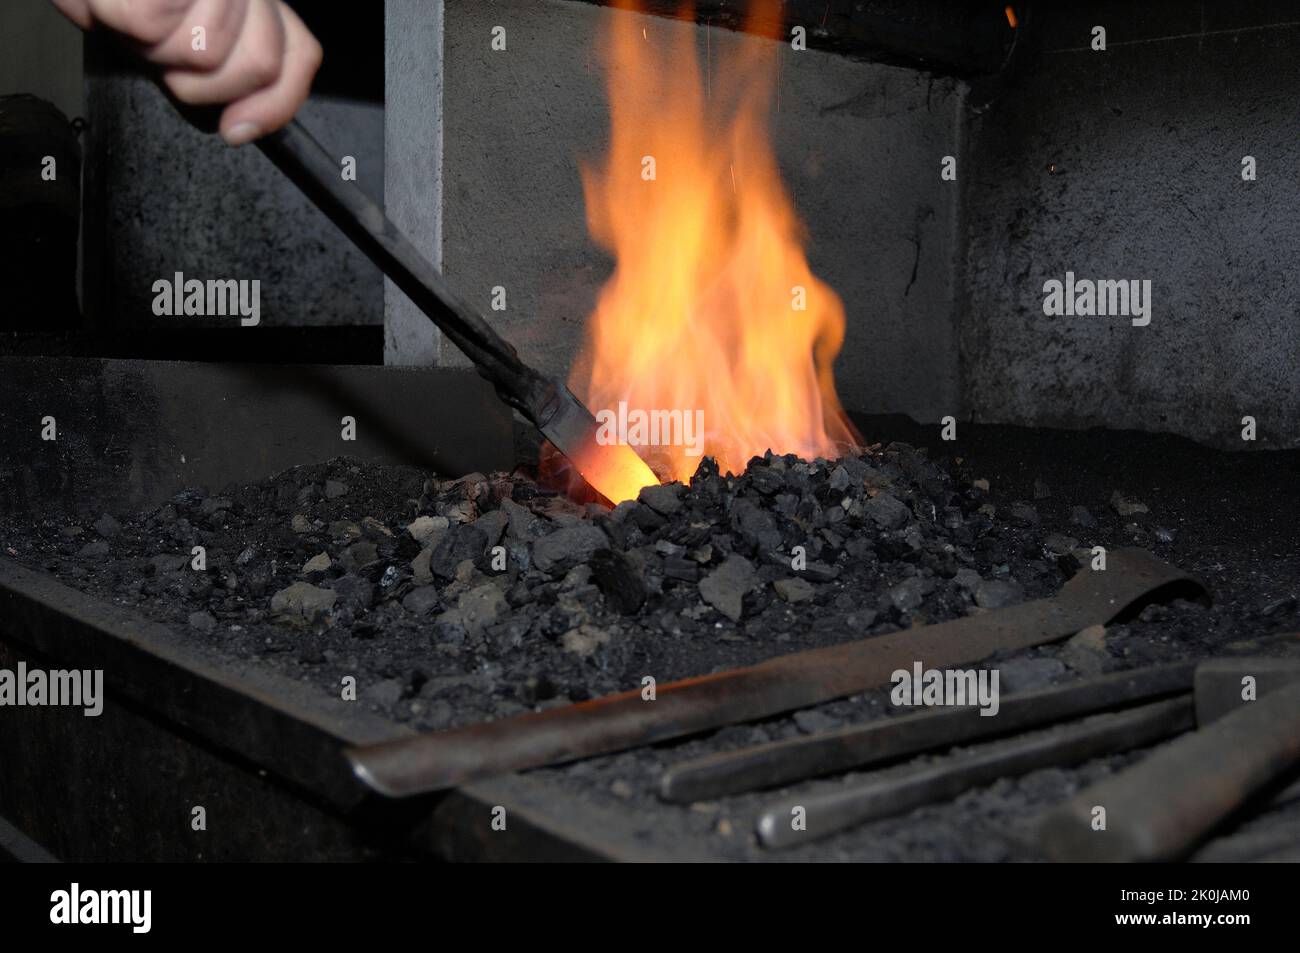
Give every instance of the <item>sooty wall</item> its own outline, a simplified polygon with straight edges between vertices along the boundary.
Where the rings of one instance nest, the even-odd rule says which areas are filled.
[[[1294,123],[1300,96],[1300,30],[1292,3],[1109,3],[1036,5],[1033,40],[1014,79],[982,110],[980,89],[972,91],[962,189],[967,243],[960,318],[965,409],[975,419],[1031,425],[1093,426],[1177,432],[1218,446],[1239,447],[1300,444],[1300,288],[1295,279],[1300,241],[1300,144]],[[1149,326],[1135,328],[1126,317],[1044,315],[1044,282],[1068,272],[1092,279],[1150,279],[1153,307]],[[1256,417],[1259,440],[1243,443],[1241,418]],[[1107,50],[1092,50],[1092,29],[1105,25]],[[1244,156],[1256,158],[1256,180],[1242,180]]]

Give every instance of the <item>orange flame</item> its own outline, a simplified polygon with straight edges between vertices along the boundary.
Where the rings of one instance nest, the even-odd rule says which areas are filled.
[[[711,50],[703,80],[693,29],[619,12],[611,15],[603,53],[611,108],[611,145],[603,164],[581,168],[592,237],[616,258],[616,267],[589,319],[587,344],[570,378],[570,386],[598,416],[681,412],[680,419],[703,420],[702,444],[664,422],[653,449],[626,439],[674,479],[689,480],[704,453],[716,457],[723,471],[742,472],[749,458],[767,451],[834,457],[859,443],[835,393],[832,363],[844,340],[844,311],[837,294],[812,274],[801,246],[803,230],[784,191],[768,137],[768,121],[780,43],[751,40],[733,43],[736,53],[719,64]],[[772,11],[759,2],[758,19],[771,23]]]

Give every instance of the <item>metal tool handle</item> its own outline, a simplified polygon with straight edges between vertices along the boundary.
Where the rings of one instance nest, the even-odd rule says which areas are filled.
[[[494,384],[502,398],[538,423],[553,395],[553,384],[521,360],[515,349],[494,330],[481,315],[451,290],[441,273],[386,216],[382,209],[355,182],[343,180],[338,163],[296,119],[283,128],[257,141],[258,148],[418,306],[476,366],[482,375]]]

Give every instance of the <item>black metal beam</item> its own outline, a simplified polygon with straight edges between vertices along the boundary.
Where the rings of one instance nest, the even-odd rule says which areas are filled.
[[[748,0],[697,0],[692,8],[677,0],[578,0],[606,7],[635,8],[650,14],[677,19],[693,19],[699,23],[789,41],[796,26],[806,28],[808,46],[858,59],[926,70],[941,74],[963,77],[988,76],[1001,70],[1016,45],[1017,32],[1027,19],[1029,0],[1008,3],[994,0],[784,0],[776,14],[768,12],[772,5]]]

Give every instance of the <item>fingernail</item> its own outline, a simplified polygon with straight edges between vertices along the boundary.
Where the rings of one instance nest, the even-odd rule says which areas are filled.
[[[261,135],[261,129],[255,124],[248,121],[234,126],[225,133],[223,137],[230,146],[238,147],[253,141]]]

